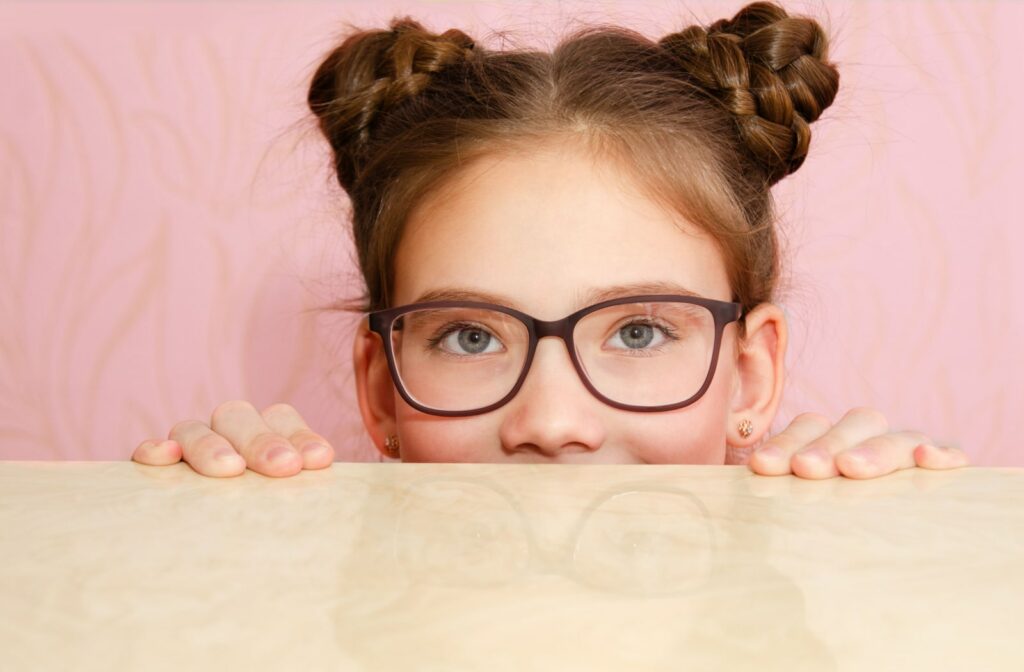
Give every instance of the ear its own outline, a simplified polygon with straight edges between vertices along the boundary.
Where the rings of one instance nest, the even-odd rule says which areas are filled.
[[[766,434],[779,408],[785,380],[784,360],[788,337],[787,328],[784,315],[779,307],[773,304],[764,303],[751,310],[745,318],[746,336],[737,346],[738,353],[727,430],[728,451],[735,456],[726,463],[746,463],[744,458]],[[740,432],[740,424],[749,419],[754,431],[744,438]]]
[[[385,437],[396,433],[394,390],[383,345],[378,334],[370,331],[367,320],[363,318],[355,337],[353,347],[353,359],[357,390],[357,397],[364,425],[374,444],[385,457],[393,457],[384,446]]]

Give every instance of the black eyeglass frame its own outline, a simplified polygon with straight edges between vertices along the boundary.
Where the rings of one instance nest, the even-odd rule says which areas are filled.
[[[581,381],[591,394],[604,403],[618,409],[639,412],[657,412],[679,409],[694,403],[704,395],[710,385],[717,367],[723,333],[726,325],[743,317],[743,304],[687,295],[639,295],[606,300],[581,309],[559,320],[545,321],[504,305],[470,301],[439,301],[416,303],[367,313],[370,330],[378,335],[383,342],[388,366],[394,383],[399,393],[408,404],[419,411],[435,416],[456,417],[484,414],[503,406],[516,396],[528,375],[539,339],[546,337],[556,337],[563,340],[571,360]],[[668,302],[687,303],[701,306],[712,312],[715,328],[715,337],[709,370],[701,387],[693,396],[681,402],[658,406],[637,406],[614,401],[600,393],[589,379],[576,353],[573,335],[576,324],[589,314],[611,306],[633,303],[647,303]],[[510,392],[498,401],[480,408],[461,411],[450,411],[431,408],[420,403],[406,390],[397,366],[390,335],[395,321],[405,314],[421,310],[443,308],[473,308],[493,310],[512,316],[524,324],[529,333],[529,344],[522,371]]]

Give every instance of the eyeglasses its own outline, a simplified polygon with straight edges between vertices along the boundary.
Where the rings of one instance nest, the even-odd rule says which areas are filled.
[[[647,412],[674,410],[696,402],[708,390],[716,368],[724,326],[741,318],[742,304],[691,296],[669,295],[645,295],[619,298],[597,303],[554,321],[544,321],[503,305],[466,301],[425,302],[372,312],[368,316],[370,329],[382,338],[391,375],[404,401],[421,412],[442,416],[463,416],[487,413],[513,399],[526,379],[540,337],[562,338],[581,381],[596,398],[617,409]]]

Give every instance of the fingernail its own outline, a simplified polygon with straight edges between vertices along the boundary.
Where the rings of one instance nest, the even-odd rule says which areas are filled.
[[[779,459],[783,457],[783,452],[778,446],[772,445],[768,445],[757,450],[756,452],[760,457],[768,459]]]
[[[224,463],[227,462],[232,461],[239,456],[237,452],[228,448],[224,448],[216,451],[213,456],[216,461]]]
[[[294,453],[294,449],[290,446],[282,445],[276,445],[268,451],[267,456],[268,461],[276,463],[282,463],[288,461]]]
[[[316,458],[325,456],[329,450],[328,446],[319,442],[314,442],[303,446],[302,451],[304,457]]]

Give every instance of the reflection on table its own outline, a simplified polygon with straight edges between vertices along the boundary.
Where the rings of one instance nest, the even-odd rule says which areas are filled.
[[[185,465],[150,467],[129,463],[0,463],[0,549],[6,565],[0,589],[0,669],[137,669],[206,668],[373,670],[659,670],[698,669],[817,670],[876,669],[1023,669],[1018,618],[1024,596],[1024,470],[969,468],[945,472],[908,470],[870,481],[756,477],[744,467],[413,464],[344,464],[282,480],[249,473],[233,480],[198,477]]]

